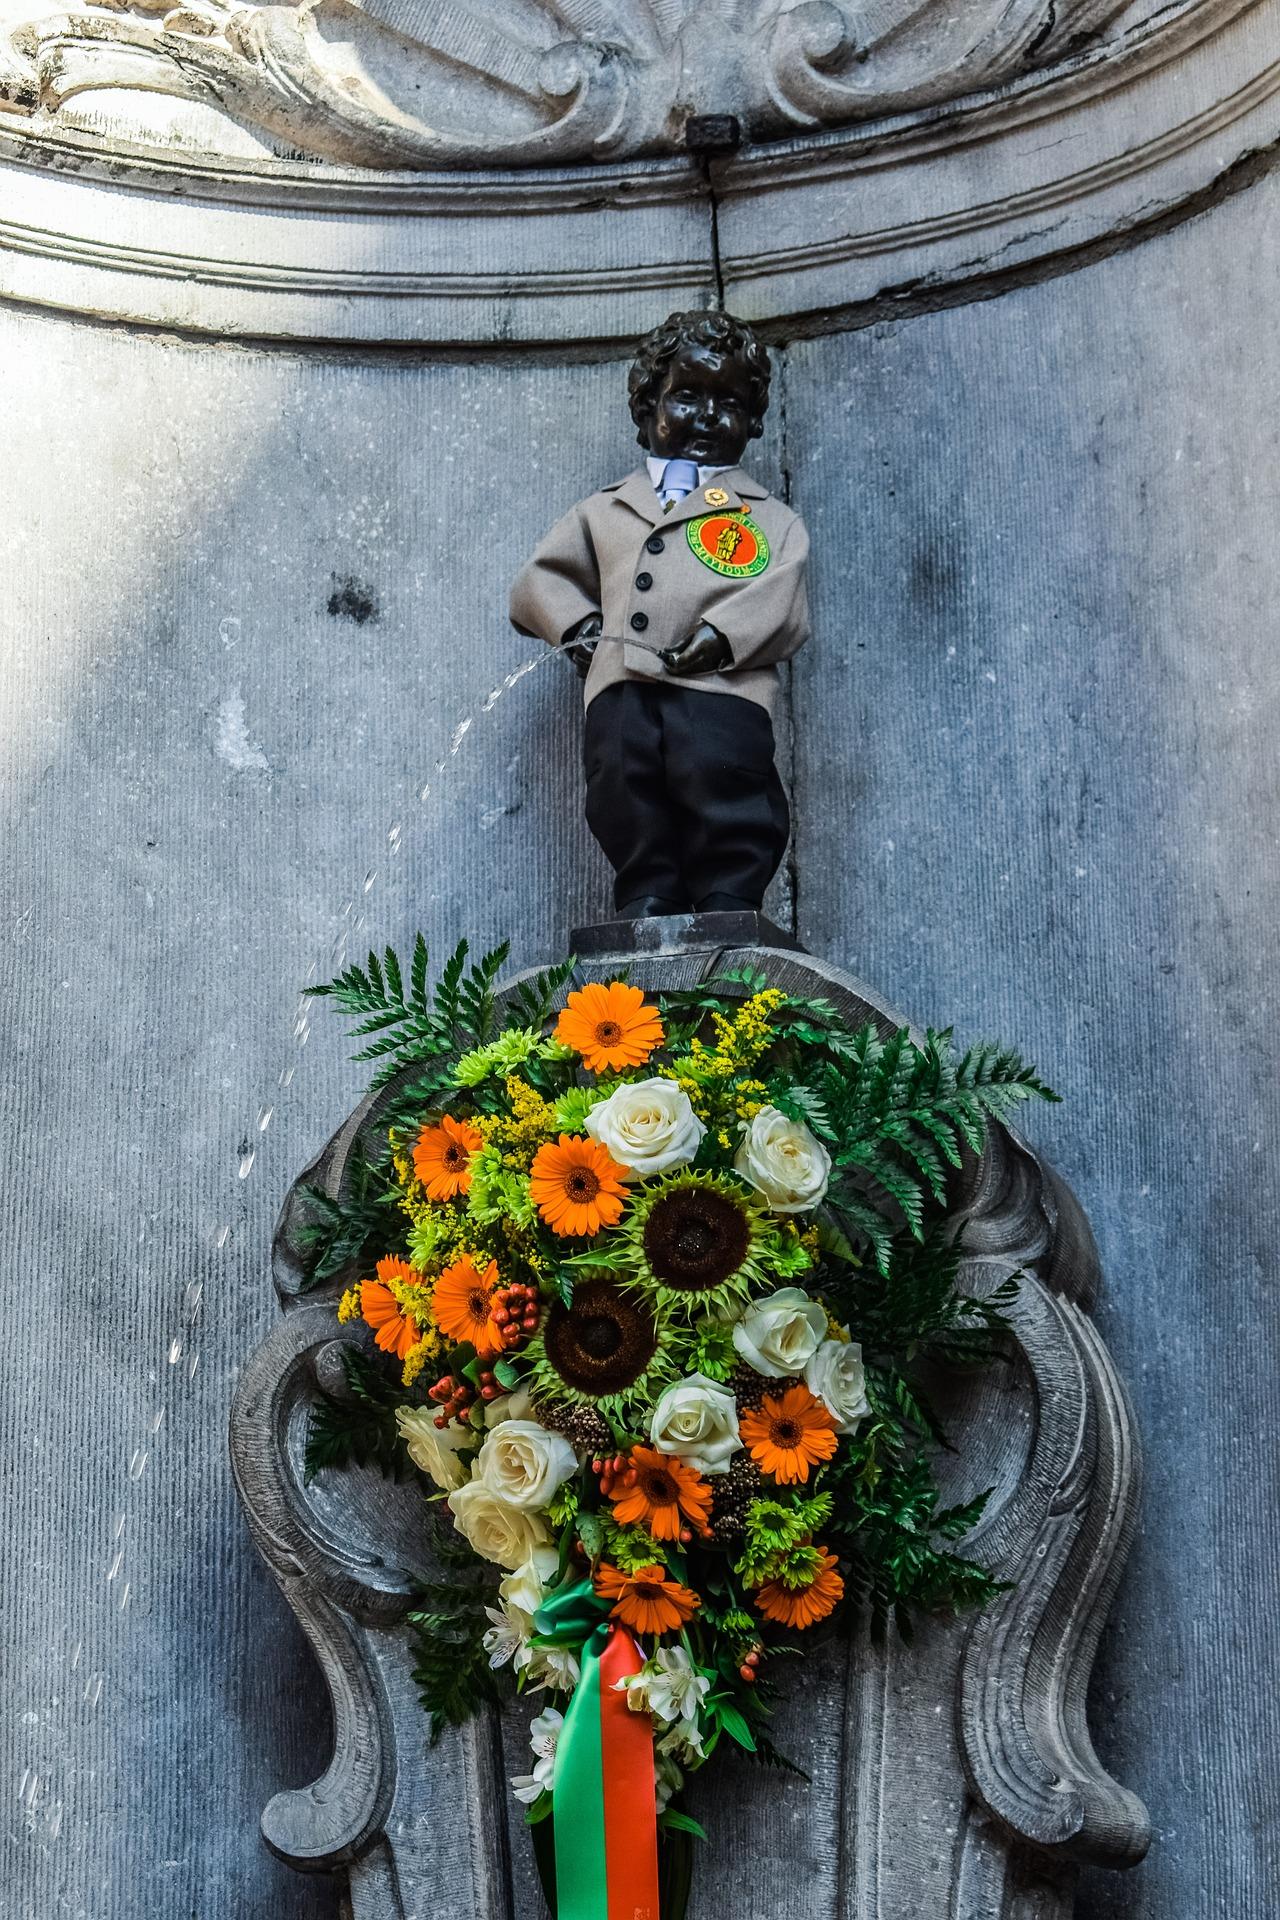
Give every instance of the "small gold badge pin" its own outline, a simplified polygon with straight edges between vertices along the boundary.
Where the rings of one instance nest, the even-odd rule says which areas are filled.
[[[729,494],[723,489],[719,487],[707,487],[704,496],[708,505],[714,508],[721,508],[727,506],[729,502]]]

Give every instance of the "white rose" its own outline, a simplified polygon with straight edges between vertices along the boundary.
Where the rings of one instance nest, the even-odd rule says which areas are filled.
[[[541,1510],[548,1505],[560,1485],[577,1471],[577,1457],[567,1439],[532,1420],[506,1420],[487,1436],[476,1463],[475,1473],[506,1503],[525,1510]]]
[[[592,1108],[585,1119],[586,1132],[606,1147],[614,1159],[626,1168],[633,1179],[644,1179],[693,1162],[706,1129],[693,1111],[688,1095],[670,1080],[658,1077],[619,1086],[609,1097]]]
[[[822,1142],[802,1123],[789,1119],[773,1106],[765,1106],[754,1116],[733,1161],[736,1171],[763,1195],[775,1212],[796,1213],[815,1208],[826,1194],[831,1168],[830,1156]]]
[[[398,1432],[414,1465],[429,1476],[440,1489],[448,1491],[461,1487],[469,1476],[469,1459],[461,1457],[460,1450],[474,1446],[476,1436],[471,1428],[451,1421],[443,1430],[435,1426],[435,1413],[427,1409],[404,1406],[395,1410]]]
[[[512,1570],[520,1568],[538,1548],[550,1545],[551,1536],[546,1523],[537,1515],[504,1500],[481,1478],[473,1477],[467,1484],[449,1494],[447,1503],[453,1513],[457,1529],[481,1557]]]
[[[696,1471],[712,1476],[728,1473],[732,1455],[742,1448],[734,1394],[697,1372],[663,1391],[651,1417],[650,1437],[653,1445],[661,1451],[676,1456]]]
[[[857,1343],[827,1339],[822,1342],[805,1366],[804,1377],[810,1391],[822,1401],[834,1419],[837,1431],[843,1434],[853,1434],[861,1420],[870,1410],[865,1388],[865,1376],[860,1347]]]
[[[766,1376],[796,1375],[802,1372],[818,1349],[827,1330],[826,1311],[799,1288],[782,1288],[769,1297],[749,1305],[733,1330],[734,1347],[753,1369]]]

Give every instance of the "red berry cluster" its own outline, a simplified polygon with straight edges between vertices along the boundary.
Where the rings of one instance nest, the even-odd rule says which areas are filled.
[[[468,1382],[455,1380],[452,1375],[445,1374],[428,1390],[428,1397],[441,1408],[434,1421],[437,1428],[443,1429],[453,1420],[463,1420],[474,1401],[473,1391]]]
[[[755,1684],[758,1678],[758,1671],[764,1655],[763,1643],[756,1642],[744,1655],[742,1664],[739,1669],[739,1676],[746,1684]]]
[[[510,1350],[537,1332],[539,1321],[539,1297],[536,1287],[523,1283],[512,1283],[494,1290],[491,1300],[491,1318],[500,1332],[504,1348]]]
[[[634,1483],[635,1471],[630,1465],[627,1454],[620,1452],[610,1457],[595,1457],[592,1462],[592,1471],[599,1477],[601,1492],[606,1497],[611,1497],[619,1487],[624,1488]]]

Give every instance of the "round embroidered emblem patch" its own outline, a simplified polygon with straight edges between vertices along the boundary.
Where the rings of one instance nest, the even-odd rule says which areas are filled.
[[[766,535],[747,515],[717,512],[687,522],[687,538],[692,551],[703,564],[720,575],[733,578],[745,578],[759,574],[768,566],[770,551]]]

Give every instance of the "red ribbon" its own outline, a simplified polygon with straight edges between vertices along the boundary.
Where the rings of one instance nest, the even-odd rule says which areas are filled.
[[[638,1672],[645,1662],[629,1632],[615,1626],[600,1657],[600,1708],[607,1891],[607,1920],[659,1920],[656,1789],[652,1718],[629,1707],[627,1691],[616,1683]]]

